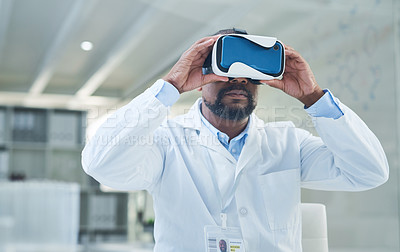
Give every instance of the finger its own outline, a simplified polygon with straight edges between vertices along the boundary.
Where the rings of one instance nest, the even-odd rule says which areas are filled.
[[[288,50],[286,54],[285,70],[286,68],[289,69],[289,68],[296,69],[305,69],[308,67],[308,63],[307,62],[298,52],[290,50]]]
[[[290,67],[291,66],[286,66],[285,69],[284,73],[295,73],[299,71],[299,70],[303,70],[302,69]]]
[[[286,62],[285,67],[285,71],[290,70],[294,70],[298,69],[300,65],[298,64],[301,64],[301,61],[294,59],[296,60],[287,59]]]
[[[221,35],[219,33],[218,35],[208,36],[201,39],[200,39],[193,44],[196,44],[201,43],[210,39],[212,39],[216,41]]]
[[[203,65],[205,60],[212,50],[214,44],[212,44],[200,49],[197,53],[192,55],[193,56],[192,61],[192,65],[194,66],[198,66]],[[198,46],[202,46],[201,44]]]
[[[220,36],[221,35],[216,35],[214,36],[205,37],[195,42],[188,50],[189,51],[196,48],[199,48],[199,44],[202,48],[204,46],[201,44],[207,43],[211,41],[213,41],[212,45]]]
[[[197,50],[203,48],[207,45],[205,44],[210,44],[211,42],[212,46],[218,39],[218,38],[222,36],[223,35],[219,34],[217,35],[211,36],[201,39],[192,45],[191,49],[193,49]]]
[[[183,55],[183,56],[193,60],[199,57],[199,53],[200,55],[200,56],[206,52],[211,50],[211,48],[213,45],[215,41],[214,39],[210,39],[208,40],[201,42],[203,43],[196,44],[186,51]]]
[[[274,79],[272,80],[263,80],[259,82],[263,83],[269,85],[269,86],[283,90],[284,84],[285,83],[281,80]]]
[[[219,82],[217,81],[227,82],[229,81],[229,77],[219,76],[215,74],[206,74],[208,75],[203,75],[203,83],[204,85],[212,82]]]
[[[290,50],[294,51],[296,50],[292,47],[288,45],[284,44],[285,51],[286,50]]]
[[[285,55],[287,59],[295,59],[299,61],[305,61],[303,57],[302,57],[300,53],[291,48],[290,48],[286,50],[285,51]]]
[[[199,48],[198,53],[201,56],[199,57],[204,57],[204,58],[208,56],[208,55],[211,51],[213,47],[214,43],[212,43],[212,44],[202,48]]]
[[[298,52],[292,47],[288,45],[284,45],[285,50],[285,54],[288,55],[292,55],[301,56],[299,52]]]
[[[285,72],[294,71],[296,71],[305,70],[309,68],[309,67],[308,63],[303,59],[297,58],[295,59],[287,59],[285,65]]]
[[[302,58],[302,57],[298,52],[291,50],[285,50],[285,56],[288,58]]]
[[[200,57],[201,58],[204,56],[204,60],[206,58],[209,53],[212,49],[212,47],[218,38],[222,36],[223,35],[219,34],[213,36],[205,37],[195,42],[183,55],[183,57],[187,57],[193,61]],[[201,56],[198,55],[200,54]],[[201,64],[203,63],[202,61]]]
[[[210,53],[213,47],[212,46],[208,46],[210,47],[205,48],[198,52],[198,53],[193,60],[193,65],[203,65],[205,60]]]
[[[213,39],[214,39],[213,36],[208,36],[210,37],[204,37],[200,39],[193,43],[189,49],[194,47],[199,44],[203,43],[208,40]]]

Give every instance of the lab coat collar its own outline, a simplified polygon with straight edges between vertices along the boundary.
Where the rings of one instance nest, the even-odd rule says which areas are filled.
[[[200,112],[200,108],[201,98],[199,98],[190,109],[187,114],[179,118],[176,122],[185,128],[194,129],[196,130],[199,136],[199,144],[200,144],[217,152],[222,154],[226,158],[233,163],[238,163],[238,168],[236,171],[236,177],[240,172],[246,165],[256,154],[261,155],[259,145],[260,147],[261,141],[258,130],[264,127],[265,123],[254,114],[250,115],[248,134],[246,141],[238,161],[234,158],[224,146],[219,142],[218,138],[214,135],[210,131],[206,126],[202,124]]]
[[[180,125],[184,128],[193,129],[200,131],[202,127],[202,123],[201,120],[199,106],[202,98],[198,98],[198,99],[192,106],[186,114],[175,119],[175,122]]]
[[[216,136],[204,125],[202,125],[202,128],[200,132],[199,131],[199,136],[198,140],[200,145],[204,146],[220,154],[230,161],[232,163],[236,164],[236,160],[232,155],[222,144],[219,140],[217,136]]]

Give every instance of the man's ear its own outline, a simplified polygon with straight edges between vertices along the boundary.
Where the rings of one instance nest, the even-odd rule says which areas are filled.
[[[201,92],[202,91],[202,87],[200,87],[198,88],[196,89]]]

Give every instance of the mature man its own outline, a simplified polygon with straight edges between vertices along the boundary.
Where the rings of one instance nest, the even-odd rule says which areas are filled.
[[[220,240],[219,242],[219,246],[220,252],[227,252],[227,245],[225,240]]]
[[[333,96],[331,92],[320,88],[307,62],[291,47],[285,46],[286,62],[283,80],[261,81],[280,90],[302,102],[313,120],[320,137],[316,137],[288,122],[265,123],[252,113],[257,103],[257,92],[259,87],[246,78],[230,79],[213,74],[203,75],[201,69],[204,61],[219,35],[199,39],[184,53],[166,76],[116,112],[112,119],[102,125],[83,151],[82,162],[85,171],[103,184],[121,190],[147,190],[154,197],[156,252],[183,251],[208,251],[206,227],[230,227],[239,231],[241,238],[231,239],[237,246],[251,252],[264,251],[286,252],[301,251],[300,188],[327,190],[360,191],[370,189],[382,184],[388,179],[388,163],[379,141],[357,115]],[[180,94],[195,89],[202,90],[202,98],[197,101],[188,113],[171,120],[167,120],[168,107],[175,103]],[[235,30],[226,30],[219,33],[231,33]]]

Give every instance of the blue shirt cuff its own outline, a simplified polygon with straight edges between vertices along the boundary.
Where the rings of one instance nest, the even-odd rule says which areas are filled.
[[[321,117],[337,119],[344,115],[343,111],[341,110],[339,106],[339,101],[332,94],[328,89],[323,90],[325,93],[320,99],[311,106],[310,107],[305,109],[307,113],[311,116],[316,117]]]
[[[178,90],[171,84],[161,79],[159,79],[154,85],[154,86],[158,86],[153,89],[157,91],[154,92],[155,97],[162,103],[166,106],[171,106],[179,99],[180,95]]]

